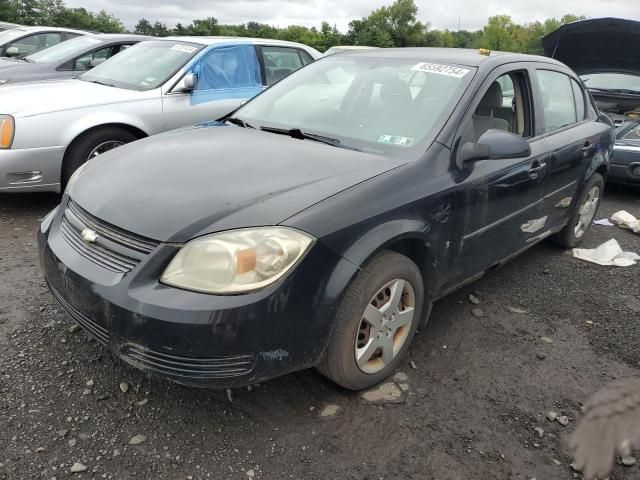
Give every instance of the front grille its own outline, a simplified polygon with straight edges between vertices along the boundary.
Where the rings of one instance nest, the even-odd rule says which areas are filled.
[[[132,270],[141,260],[158,246],[159,242],[128,232],[101,220],[92,215],[70,200],[65,210],[61,225],[61,231],[67,243],[85,258],[110,271],[118,273],[126,273]],[[82,232],[86,229],[93,231],[97,237],[94,243],[87,243],[82,237]]]
[[[199,380],[231,378],[245,375],[252,371],[255,363],[253,355],[243,355],[227,357],[207,358],[195,358],[170,355],[144,348],[138,345],[126,344],[121,347],[120,353],[123,359],[138,368],[154,372],[171,377]]]
[[[49,284],[49,288],[55,298],[67,313],[77,323],[91,336],[103,345],[107,345],[109,342],[109,333],[107,329],[101,326],[80,312],[71,305],[53,288]]]

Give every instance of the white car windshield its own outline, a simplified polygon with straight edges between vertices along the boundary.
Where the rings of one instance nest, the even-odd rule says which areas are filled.
[[[44,64],[49,63],[54,63],[65,59],[71,56],[82,53],[85,49],[102,44],[103,42],[99,39],[88,36],[81,36],[74,39],[64,42],[58,44],[41,51],[33,54],[26,57],[26,59],[34,63],[40,63]]]
[[[170,78],[203,48],[201,45],[174,41],[146,41],[133,46],[94,68],[80,77],[81,80],[102,84],[119,88],[142,91],[157,88]]]
[[[1,32],[0,33],[0,45],[2,45],[25,35],[27,33],[23,30],[22,30],[10,29],[12,30],[8,30]]]
[[[594,73],[580,76],[589,89],[613,90],[627,90],[634,91],[640,94],[640,76],[631,74],[617,73]]]
[[[358,54],[354,55],[334,55],[315,62],[281,81],[238,110],[234,117],[253,127],[268,130],[279,129],[279,133],[290,132],[293,136],[302,137],[302,133],[315,136],[318,140],[338,146],[384,155],[415,159],[424,152],[450,114],[475,73],[474,67],[425,62],[419,58],[389,58]]]

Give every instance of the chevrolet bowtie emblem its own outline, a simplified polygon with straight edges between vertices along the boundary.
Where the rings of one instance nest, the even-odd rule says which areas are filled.
[[[84,242],[89,243],[95,243],[98,237],[97,233],[89,228],[86,228],[81,231],[81,237]]]

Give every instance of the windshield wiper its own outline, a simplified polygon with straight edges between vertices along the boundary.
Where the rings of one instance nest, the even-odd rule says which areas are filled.
[[[244,128],[248,128],[255,129],[255,127],[249,124],[243,120],[239,118],[235,117],[228,117],[222,120],[225,122],[228,122],[241,127]]]
[[[264,126],[259,129],[266,132],[284,135],[288,135],[293,138],[297,139],[314,141],[336,147],[348,149],[356,151],[360,151],[359,149],[352,147],[342,145],[340,140],[333,138],[315,134],[307,133],[298,128],[285,129],[270,127],[264,127]]]
[[[587,87],[590,89],[588,90],[597,91],[612,93],[630,94],[635,95],[640,95],[640,90],[627,89],[607,88]]]
[[[97,80],[88,80],[80,78],[81,80],[86,81],[90,83],[93,83],[105,86],[116,88],[116,85],[104,82]]]
[[[18,58],[18,60],[23,61],[29,63],[36,63],[33,60],[29,59],[26,57],[20,57],[22,58]]]

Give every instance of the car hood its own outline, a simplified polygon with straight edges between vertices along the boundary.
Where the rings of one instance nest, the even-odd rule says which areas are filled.
[[[287,136],[215,123],[165,133],[127,145],[92,160],[69,190],[71,198],[85,210],[102,220],[131,232],[160,241],[184,242],[203,234],[237,228],[278,224],[295,214],[345,189],[401,165],[406,161],[339,148],[308,140],[298,140]]]
[[[631,20],[611,18],[600,18],[589,20],[578,21],[563,26],[545,37],[543,41],[545,55],[565,63],[580,75],[598,72],[624,72],[640,74],[640,55],[638,55],[638,46],[640,42],[640,22]]]
[[[55,80],[41,82],[10,84],[0,87],[0,114],[9,114],[21,116],[29,116],[60,111],[135,100],[139,100],[144,92],[140,92],[106,86],[75,79]],[[4,76],[4,71],[0,69],[0,77]]]

